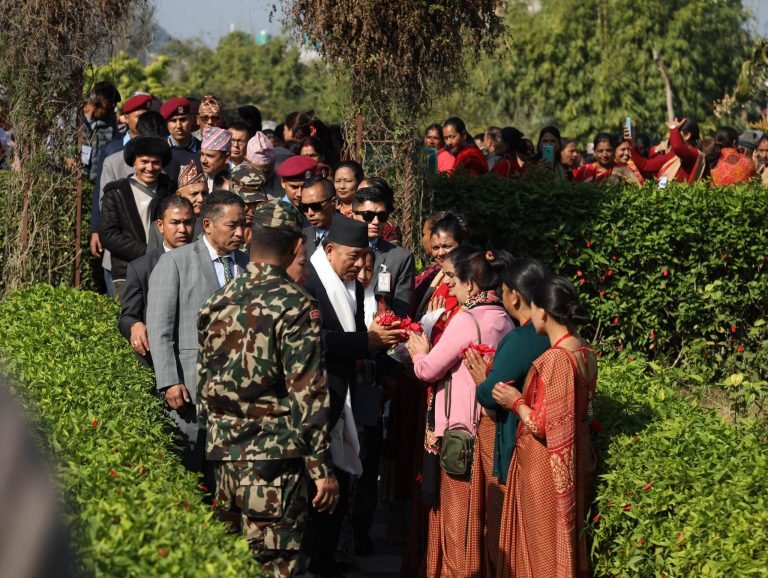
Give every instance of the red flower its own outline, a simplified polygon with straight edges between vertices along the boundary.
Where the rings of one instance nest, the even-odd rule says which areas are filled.
[[[599,290],[599,295],[600,297],[604,296],[605,292],[605,290]]]
[[[663,276],[666,277],[669,275],[669,271],[668,268],[665,268],[662,273]]]
[[[737,331],[737,327],[734,325],[731,326],[731,331],[732,333],[736,333]]]
[[[211,509],[215,509],[217,507],[217,503],[216,500],[213,500],[211,505]]]
[[[98,427],[98,421],[94,419],[92,422],[92,426],[95,428]]]
[[[743,351],[743,347],[740,343],[737,348],[737,352],[742,353]]]
[[[590,430],[594,433],[598,433],[602,431],[602,426],[601,422],[597,419],[593,419],[590,424]]]
[[[630,504],[628,504],[623,507],[624,512],[625,511],[631,511],[632,509],[632,505]]]
[[[618,259],[617,255],[613,255],[612,258],[613,261],[616,261]]]
[[[723,254],[722,252],[722,256],[721,254],[723,260],[727,260],[728,256],[728,254],[729,253],[725,252]]]
[[[395,326],[400,326],[401,318],[391,311],[386,311],[376,316],[375,321],[380,325],[387,327],[394,325]]]
[[[583,285],[586,281],[583,277],[580,281],[580,285],[581,284]]]
[[[110,470],[110,475],[115,478],[118,478],[119,476],[119,474],[113,469]]]
[[[208,487],[203,484],[199,484],[199,489],[204,492],[208,492],[209,491]]]
[[[655,333],[652,329],[650,333],[650,338],[651,340],[655,340]]]
[[[485,344],[477,344],[473,342],[468,345],[460,351],[460,355],[464,355],[469,348],[481,355],[488,355],[495,354],[496,349]]]
[[[581,270],[577,270],[576,273],[577,277],[582,277],[583,275]]]
[[[159,550],[159,555],[162,556],[166,556],[168,553],[169,552],[165,549],[161,548]]]
[[[614,325],[618,325],[619,323],[619,317],[614,317],[613,319],[613,323]]]
[[[614,272],[613,269],[609,268],[606,272],[606,276],[612,276]]]
[[[599,513],[595,515],[592,520],[594,522],[592,523],[597,523],[599,520],[601,516]]]
[[[622,352],[623,350],[623,344],[620,343],[617,347],[617,352]]]
[[[189,502],[185,502],[184,505],[185,510],[189,511],[190,507],[190,506]]]
[[[143,465],[141,468],[140,474],[143,475],[145,475],[147,470],[146,469]]]
[[[597,354],[598,359],[603,357],[603,353],[604,352],[600,351]]]
[[[644,487],[643,489],[644,491],[648,491],[650,490],[652,486],[652,482],[648,482]]]
[[[592,244],[592,242],[588,240],[586,243],[587,248],[591,248]]]

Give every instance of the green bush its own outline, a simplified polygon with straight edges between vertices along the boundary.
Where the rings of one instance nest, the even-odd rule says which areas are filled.
[[[162,401],[153,395],[153,381],[149,371],[138,365],[127,343],[116,330],[119,308],[114,301],[89,292],[39,285],[12,294],[0,304],[0,360],[18,384],[17,395],[43,433],[55,461],[68,508],[72,511],[71,524],[85,575],[122,577],[171,576],[249,576],[258,572],[245,541],[226,534],[224,527],[214,519],[210,505],[203,504],[196,477],[184,469],[172,447],[173,435],[162,413]]]
[[[595,438],[603,472],[598,482],[596,505],[588,529],[592,539],[592,562],[596,576],[768,576],[768,456],[765,451],[765,424],[744,419],[736,425],[727,424],[716,414],[680,397],[674,386],[681,372],[638,361],[627,363],[625,358],[602,363],[595,412],[602,422],[602,432]]]
[[[738,372],[748,374],[752,383],[766,383],[768,365],[754,362],[764,343],[752,330],[768,317],[768,189],[756,185],[722,188],[673,184],[660,191],[651,184],[642,187],[599,187],[589,184],[556,183],[541,179],[512,180],[489,177],[436,177],[428,183],[435,209],[453,209],[466,215],[479,245],[509,249],[514,255],[540,258],[556,272],[573,280],[594,317],[587,334],[605,351],[634,351],[650,358],[682,363],[693,371],[719,380]]]

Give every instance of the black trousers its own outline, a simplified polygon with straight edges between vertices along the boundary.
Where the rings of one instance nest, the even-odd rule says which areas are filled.
[[[363,470],[362,476],[357,480],[355,494],[353,498],[354,502],[352,521],[354,535],[356,539],[367,537],[373,522],[378,500],[378,484],[380,459],[383,448],[383,426],[381,421],[375,426],[366,426],[360,439],[361,445],[361,458]]]
[[[302,545],[302,549],[310,559],[310,571],[319,573],[332,571],[335,566],[335,552],[339,541],[342,525],[348,510],[350,477],[346,472],[334,467],[334,473],[338,481],[340,490],[340,498],[337,506],[333,513],[323,512],[318,512],[311,504],[317,493],[314,481],[308,481],[309,511],[306,530]]]

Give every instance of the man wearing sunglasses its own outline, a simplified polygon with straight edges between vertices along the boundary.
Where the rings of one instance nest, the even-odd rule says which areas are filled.
[[[397,315],[403,317],[410,315],[413,307],[415,279],[415,263],[413,253],[381,238],[382,232],[391,212],[392,208],[385,192],[376,187],[363,187],[356,193],[352,203],[354,218],[367,224],[369,245],[374,255],[374,279],[376,295],[382,297]]]
[[[323,177],[312,177],[304,181],[299,209],[309,222],[310,226],[304,228],[303,232],[307,240],[309,256],[313,254],[316,248],[320,247],[327,236],[335,213],[334,199],[335,193],[332,183]]]

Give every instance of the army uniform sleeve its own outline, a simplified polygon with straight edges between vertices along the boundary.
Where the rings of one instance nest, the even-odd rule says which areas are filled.
[[[280,355],[286,378],[286,388],[293,407],[292,414],[296,430],[300,431],[306,448],[304,458],[307,473],[314,480],[332,476],[328,426],[330,406],[325,365],[324,361],[319,314],[313,314],[318,310],[306,299],[301,299],[296,310],[285,315],[283,331],[280,342]]]

